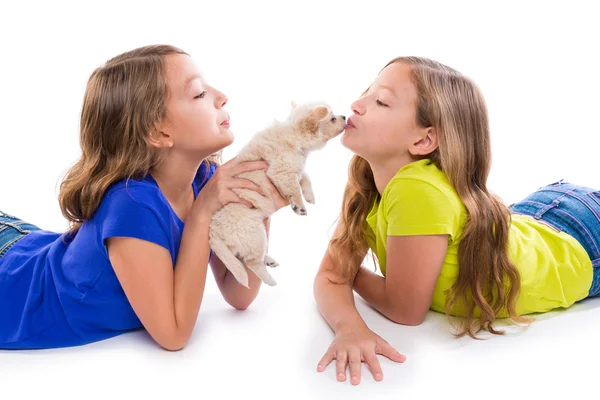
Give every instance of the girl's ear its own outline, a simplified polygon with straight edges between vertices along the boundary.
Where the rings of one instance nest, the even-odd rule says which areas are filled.
[[[169,148],[173,147],[173,140],[172,136],[167,128],[162,125],[164,124],[158,124],[156,128],[151,131],[148,140],[151,145],[157,148]]]
[[[436,128],[432,127],[427,127],[418,140],[412,144],[409,148],[409,152],[414,156],[420,155],[423,156],[430,154],[434,151],[439,147],[438,136]]]

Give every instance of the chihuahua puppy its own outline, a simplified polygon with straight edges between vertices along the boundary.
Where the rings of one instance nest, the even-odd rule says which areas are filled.
[[[323,148],[328,141],[344,131],[346,124],[346,117],[342,115],[334,115],[328,104],[310,103],[298,105],[292,102],[292,109],[286,121],[276,121],[265,129],[255,134],[237,156],[236,162],[263,160],[269,164],[269,169],[244,173],[237,176],[255,182],[265,194],[269,191],[268,178],[273,183],[283,197],[287,198],[293,211],[302,216],[308,215],[304,200],[314,205],[315,199],[310,179],[304,170],[307,157],[310,152]],[[239,283],[248,287],[248,277],[244,264],[265,283],[271,286],[276,285],[276,281],[268,272],[266,266],[275,267],[279,264],[267,254],[268,239],[263,221],[275,212],[271,200],[251,190],[241,189],[233,189],[238,196],[251,202],[255,208],[250,209],[246,205],[238,203],[229,203],[213,215],[209,233],[209,243],[212,250],[222,261]]]

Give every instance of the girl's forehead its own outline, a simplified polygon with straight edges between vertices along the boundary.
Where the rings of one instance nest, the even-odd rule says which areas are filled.
[[[194,82],[198,82],[204,85],[204,79],[199,69],[190,57],[185,55],[181,55],[168,56],[166,64],[166,68],[167,82],[172,89],[184,91],[188,89]]]
[[[380,85],[386,86],[394,88],[409,84],[412,84],[411,68],[403,63],[395,63],[386,67],[378,76],[376,80]]]
[[[373,83],[373,87],[379,87],[390,91],[397,97],[402,97],[414,94],[416,90],[412,77],[411,67],[403,63],[398,62],[387,66],[377,77]]]

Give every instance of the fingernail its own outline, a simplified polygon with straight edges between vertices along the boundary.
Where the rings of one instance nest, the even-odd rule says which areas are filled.
[[[321,364],[318,365],[318,370],[321,370],[323,367],[323,365]]]
[[[381,380],[382,378],[382,377],[381,373],[377,373],[376,376],[376,380]]]
[[[357,383],[359,380],[357,376],[353,376],[355,377],[352,377],[352,382]]]

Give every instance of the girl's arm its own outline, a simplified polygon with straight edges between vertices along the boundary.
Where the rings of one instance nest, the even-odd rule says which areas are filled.
[[[406,325],[418,325],[423,322],[430,307],[435,286],[446,255],[448,244],[448,235],[426,235],[421,236],[388,236],[386,251],[386,279],[361,266],[354,282],[354,289],[365,301],[382,314],[394,322]]]
[[[260,187],[248,180],[234,178],[239,174],[253,170],[266,169],[269,165],[264,162],[248,162],[234,165],[232,160],[219,168],[198,195],[186,219],[174,269],[169,251],[160,245],[131,237],[113,237],[106,240],[109,258],[121,285],[133,309],[145,328],[158,344],[167,350],[179,350],[186,344],[193,331],[197,319],[205,285],[209,252],[209,227],[214,213],[230,202],[242,202],[251,208],[252,205],[239,198],[231,189],[238,188],[254,190],[261,193]]]
[[[320,361],[316,369],[320,372],[324,371],[328,364],[336,359],[336,376],[338,381],[346,381],[346,370],[348,366],[351,374],[351,383],[355,385],[360,382],[362,361],[366,362],[376,381],[383,380],[383,372],[376,354],[381,354],[396,362],[402,362],[406,359],[387,342],[368,328],[366,324],[356,309],[352,289],[352,281],[342,283],[341,269],[338,263],[327,250],[314,281],[314,295],[319,310],[323,317],[335,333],[335,338],[325,354]]]
[[[352,281],[342,283],[342,278],[340,272],[341,268],[338,266],[336,261],[327,250],[324,256],[314,281],[313,290],[318,309],[327,323],[336,334],[345,331],[351,331],[359,327],[366,327],[366,324],[358,312],[355,305],[352,289]]]
[[[195,325],[204,291],[209,253],[208,237],[210,218],[188,218],[184,227],[179,251],[174,269],[169,251],[159,245],[138,239],[122,237],[114,237],[107,240],[107,245],[110,261],[133,309],[148,332],[159,345],[168,350],[179,350],[187,343]]]

